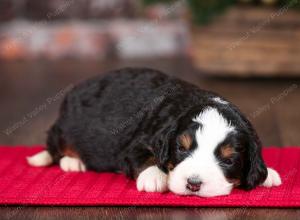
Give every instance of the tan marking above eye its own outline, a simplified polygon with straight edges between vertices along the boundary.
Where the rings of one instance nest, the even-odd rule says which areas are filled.
[[[180,143],[182,146],[183,147],[187,150],[189,150],[191,148],[192,142],[192,137],[188,134],[184,134],[180,135],[179,139]]]
[[[221,149],[221,156],[224,158],[230,158],[235,152],[235,151],[232,146],[228,145],[224,145],[226,146],[222,146]]]

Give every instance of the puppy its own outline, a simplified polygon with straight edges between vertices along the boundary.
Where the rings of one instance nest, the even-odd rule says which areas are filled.
[[[261,143],[255,131],[250,123],[237,107],[222,97],[212,92],[202,90],[191,84],[168,76],[156,70],[144,68],[127,68],[107,73],[104,77],[97,77],[74,87],[66,96],[61,106],[59,117],[48,132],[47,149],[27,159],[31,166],[46,166],[57,162],[64,171],[80,171],[93,170],[99,172],[119,172],[136,179],[138,191],[155,192],[163,192],[168,190],[181,195],[193,195],[205,197],[228,195],[234,187],[250,190],[259,185],[268,187],[281,185],[280,175],[274,170],[266,167],[261,154]]]

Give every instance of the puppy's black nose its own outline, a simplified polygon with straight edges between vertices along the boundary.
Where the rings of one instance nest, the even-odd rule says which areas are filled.
[[[187,189],[188,189],[193,192],[195,192],[199,191],[202,183],[200,179],[198,178],[200,177],[191,177],[187,179],[187,187],[186,185]]]

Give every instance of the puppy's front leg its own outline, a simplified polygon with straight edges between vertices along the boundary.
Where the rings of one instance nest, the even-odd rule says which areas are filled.
[[[161,170],[155,165],[151,166],[150,166],[144,170],[139,174],[136,182],[137,186],[137,189],[140,191],[153,192],[163,192],[167,191],[167,174],[165,173]]]
[[[136,186],[138,191],[153,192],[162,192],[167,191],[168,187],[168,177],[167,173],[163,172],[157,165],[157,160],[153,152],[152,148],[145,146],[145,147],[140,145],[138,141],[137,146],[133,145],[130,151],[123,155],[124,161],[120,166],[123,173],[132,178],[136,179]]]

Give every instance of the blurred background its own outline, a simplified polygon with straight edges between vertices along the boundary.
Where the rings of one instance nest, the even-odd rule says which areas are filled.
[[[245,113],[256,128],[265,146],[285,146],[300,145],[300,94],[299,90],[300,64],[300,0],[294,0],[177,0],[173,1],[151,0],[14,0],[0,0],[0,145],[36,145],[45,143],[46,131],[56,118],[59,106],[65,93],[74,85],[92,76],[102,74],[109,70],[129,66],[142,66],[155,68],[195,84],[202,88],[215,91],[235,103]]]

